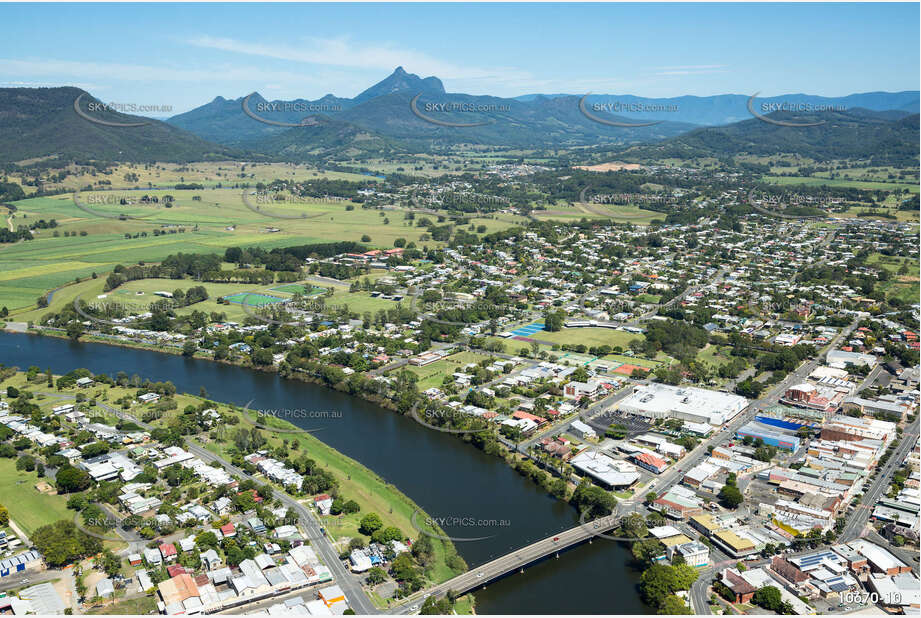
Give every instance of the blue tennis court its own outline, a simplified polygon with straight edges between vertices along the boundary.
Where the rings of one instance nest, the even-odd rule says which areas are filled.
[[[529,336],[534,334],[540,331],[544,330],[544,322],[535,322],[530,324],[511,331],[513,335],[520,336]]]

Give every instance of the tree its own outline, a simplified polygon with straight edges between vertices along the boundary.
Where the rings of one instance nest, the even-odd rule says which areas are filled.
[[[90,486],[92,480],[88,473],[83,470],[73,467],[68,464],[60,469],[56,474],[55,483],[56,487],[60,493],[70,493],[82,491]]]
[[[0,504],[0,526],[8,526],[10,518],[9,517],[9,513],[6,507]]]
[[[783,602],[780,590],[776,587],[772,586],[765,586],[756,591],[751,599],[753,603],[763,608],[771,611],[780,612],[782,611]]]
[[[41,527],[31,534],[31,539],[34,546],[42,555],[46,564],[53,567],[62,566],[84,557],[98,553],[103,548],[100,540],[85,533],[78,528],[73,521],[61,520]]]
[[[743,495],[735,485],[726,484],[720,491],[718,496],[721,503],[728,508],[733,509],[739,506],[743,501]]]
[[[658,614],[677,615],[688,615],[693,614],[691,610],[681,598],[673,594],[665,597],[657,612]]]
[[[360,526],[359,530],[361,533],[369,536],[379,529],[383,527],[383,522],[379,515],[373,512],[365,515],[360,521]]]
[[[96,560],[97,566],[105,572],[107,576],[111,577],[119,573],[121,569],[121,561],[110,549],[106,548]]]
[[[640,588],[643,599],[648,605],[655,607],[659,607],[664,601],[666,597],[678,590],[678,579],[673,568],[671,566],[659,564],[654,564],[644,571],[641,577],[641,581]]]
[[[372,585],[376,585],[381,583],[386,580],[386,572],[380,567],[372,567],[368,572],[367,578],[367,582]]]

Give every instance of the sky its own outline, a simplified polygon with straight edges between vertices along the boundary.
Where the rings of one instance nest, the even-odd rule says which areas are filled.
[[[219,95],[234,99],[256,91],[268,99],[317,99],[328,93],[351,98],[400,67],[421,77],[438,76],[449,92],[511,96],[536,93],[627,94],[650,97],[728,94],[771,96],[796,93],[838,97],[857,92],[919,90],[919,3],[811,4],[262,4],[210,3],[199,4],[0,4],[0,22],[5,25],[0,51],[0,87],[79,86],[104,102],[168,107],[176,114],[207,103]]]

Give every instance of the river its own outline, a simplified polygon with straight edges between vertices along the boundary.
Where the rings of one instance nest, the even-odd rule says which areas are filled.
[[[322,419],[291,419],[304,429],[316,429],[315,437],[367,466],[411,498],[432,517],[465,519],[460,525],[442,524],[448,536],[488,539],[455,542],[457,550],[471,568],[537,540],[573,526],[578,520],[573,508],[547,495],[497,458],[489,456],[451,435],[429,430],[410,419],[366,401],[316,385],[238,367],[164,353],[46,337],[0,332],[0,362],[8,366],[49,368],[58,375],[79,367],[113,376],[120,371],[154,381],[171,381],[179,391],[197,395],[203,385],[212,400],[243,405],[252,400],[251,409],[341,411],[341,416]],[[608,540],[599,539],[494,583],[476,593],[478,614],[643,614],[650,613],[635,591],[639,574],[629,566],[629,550]],[[478,527],[467,524],[471,519],[489,522]]]

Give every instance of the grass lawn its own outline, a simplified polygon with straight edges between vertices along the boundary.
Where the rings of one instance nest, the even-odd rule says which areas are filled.
[[[626,349],[629,342],[635,339],[643,340],[643,334],[629,333],[625,331],[606,328],[586,327],[584,328],[564,328],[557,332],[539,331],[532,336],[541,340],[559,344],[569,344],[574,345],[583,344],[588,347],[604,345],[617,346]]]
[[[87,612],[88,614],[97,615],[136,615],[157,614],[157,600],[155,596],[144,596],[137,598],[119,600],[114,603],[108,604],[103,607],[94,609]]]
[[[484,356],[470,352],[461,352],[422,367],[410,365],[403,366],[400,370],[405,369],[419,376],[418,390],[425,390],[432,387],[441,387],[444,376],[452,374],[468,363],[478,363],[484,360]]]
[[[63,519],[72,520],[74,513],[66,508],[66,496],[41,494],[34,487],[40,480],[35,472],[20,471],[15,468],[16,459],[0,459],[0,501],[8,510],[13,521],[29,536],[39,527]]]

